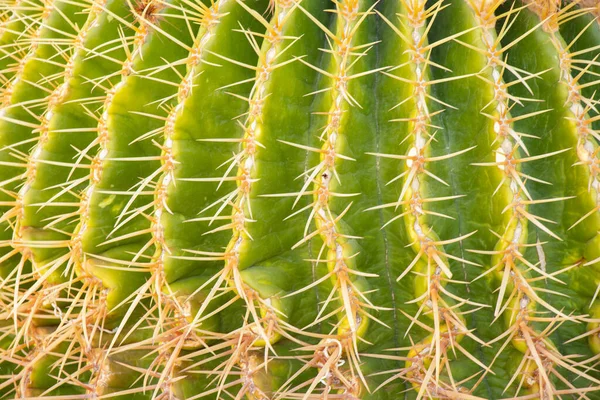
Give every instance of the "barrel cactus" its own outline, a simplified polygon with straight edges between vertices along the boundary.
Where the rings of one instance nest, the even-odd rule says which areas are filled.
[[[595,0],[334,0],[1,0],[0,11],[0,399],[92,399],[600,399],[600,4]]]

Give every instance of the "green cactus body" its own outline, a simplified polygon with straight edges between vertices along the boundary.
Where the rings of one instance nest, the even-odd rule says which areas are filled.
[[[561,60],[561,69],[562,77],[568,89],[568,101],[570,114],[565,117],[576,125],[576,129],[578,140],[577,145],[578,167],[587,168],[589,172],[587,186],[588,196],[583,195],[589,203],[585,205],[589,211],[578,219],[569,229],[573,229],[586,221],[586,225],[579,228],[580,238],[586,242],[584,256],[587,262],[585,266],[598,267],[597,263],[600,256],[598,230],[593,228],[599,225],[600,200],[599,189],[600,170],[598,168],[599,153],[597,129],[600,127],[598,113],[591,105],[598,94],[596,89],[597,83],[596,75],[599,68],[594,63],[598,56],[593,54],[600,44],[600,25],[596,14],[579,12],[575,10],[571,13],[577,15],[572,24],[562,24],[560,34],[554,32],[553,43]],[[599,289],[595,289],[594,300],[597,298]],[[575,31],[576,27],[580,27],[580,32]],[[578,64],[584,64],[583,69]],[[586,61],[591,64],[585,66]]]
[[[435,163],[458,156],[471,150],[467,147],[443,156],[435,154],[435,145],[438,128],[434,120],[440,111],[435,108],[440,101],[433,92],[435,84],[463,78],[459,76],[438,80],[432,78],[433,69],[438,68],[437,64],[430,64],[431,50],[441,43],[452,38],[443,39],[438,43],[430,43],[426,34],[431,27],[426,24],[427,13],[422,13],[423,4],[417,2],[408,5],[399,18],[400,24],[404,21],[408,31],[402,33],[402,25],[395,24],[395,30],[403,39],[403,47],[410,49],[409,71],[404,73],[393,72],[390,76],[409,86],[410,95],[397,98],[396,103],[400,109],[398,117],[391,120],[402,125],[408,125],[404,137],[400,136],[400,143],[407,143],[403,154],[382,154],[383,157],[401,159],[405,165],[402,174],[393,179],[401,182],[398,201],[384,206],[402,210],[389,221],[403,217],[404,225],[413,253],[412,260],[402,271],[397,280],[407,279],[407,276],[416,275],[413,292],[419,307],[411,324],[433,326],[427,328],[428,334],[409,351],[404,371],[411,379],[413,387],[422,395],[430,390],[442,396],[448,387],[435,383],[453,379],[453,372],[443,363],[449,343],[455,343],[469,358],[471,354],[459,344],[467,330],[460,310],[446,287],[453,274],[449,268],[449,259],[455,259],[468,264],[472,262],[449,254],[445,247],[461,241],[470,235],[459,235],[454,239],[442,240],[438,234],[436,218],[453,218],[441,212],[440,203],[451,201],[462,196],[456,194],[435,196],[435,185],[448,185],[435,171]],[[439,4],[430,9],[428,13],[436,13]]]
[[[23,55],[27,53],[29,45],[27,41],[30,34],[34,32],[39,28],[39,24],[44,14],[44,3],[36,1],[15,1],[2,4],[2,19],[0,31],[0,69],[0,73],[4,88],[10,87],[8,84],[19,69],[19,64],[22,59]]]
[[[141,12],[142,18],[134,38],[134,49],[124,64],[120,80],[106,99],[98,127],[99,135],[105,135],[106,145],[101,144],[97,159],[102,165],[93,181],[93,188],[89,190],[89,212],[82,238],[82,249],[86,256],[80,268],[83,274],[88,274],[101,280],[102,287],[110,289],[106,300],[108,309],[113,309],[146,281],[149,270],[139,264],[149,264],[147,259],[153,252],[150,222],[144,213],[152,204],[153,192],[150,187],[160,172],[160,142],[142,137],[163,126],[165,117],[164,106],[168,105],[176,91],[178,81],[183,70],[181,66],[171,67],[171,63],[178,63],[189,52],[194,33],[186,28],[180,3],[149,3]],[[111,269],[111,264],[118,265],[124,261],[134,262],[139,268]],[[127,171],[119,186],[114,183],[113,176],[121,175],[123,171]],[[123,279],[130,281],[133,285],[122,285]],[[119,313],[124,314],[127,308],[123,307]],[[148,85],[153,81],[158,85]]]
[[[89,51],[101,47],[106,41],[118,39],[118,27],[124,23],[130,10],[117,2],[96,5],[76,39],[78,44],[67,62],[64,80],[50,95],[48,108],[42,117],[40,130],[44,133],[35,162],[35,174],[31,174],[28,183],[30,187],[23,199],[24,206],[23,225],[28,228],[22,233],[37,265],[45,265],[47,271],[39,272],[43,277],[37,283],[47,282],[56,285],[73,278],[76,259],[82,254],[75,241],[71,240],[81,212],[79,194],[87,183],[90,165],[81,161],[86,156],[97,135],[96,120],[89,108],[100,103],[99,99],[103,93],[102,89],[90,90],[93,84],[88,81],[114,74],[119,64],[109,58],[121,59],[125,56],[121,48],[107,54],[105,60]],[[73,163],[74,158],[80,162]]]
[[[571,60],[568,65],[571,70],[572,79],[576,77],[579,89],[586,98],[598,100],[599,93],[596,88],[597,74],[600,70],[598,65],[594,62],[588,65],[589,61],[597,61],[597,50],[600,43],[600,24],[598,20],[597,4],[595,12],[582,12],[577,8],[569,12],[573,18],[569,18],[569,23],[564,23],[560,25],[560,34],[569,47],[567,51]],[[591,117],[597,117],[598,113],[588,102],[584,108],[589,113]],[[597,130],[600,126],[600,122],[596,119],[592,123],[593,128]]]
[[[3,308],[5,335],[15,346],[22,346],[20,340],[37,340],[37,329],[32,327],[33,319],[40,316],[37,326],[44,327],[47,317],[43,311],[37,316],[32,315],[20,320],[19,314],[23,311],[38,308],[49,294],[36,293],[36,298],[29,303],[31,291],[24,289],[32,283],[30,272],[33,256],[24,237],[24,198],[31,187],[31,182],[35,174],[35,164],[45,137],[43,127],[43,112],[49,105],[47,94],[58,81],[61,75],[59,71],[66,66],[62,54],[73,50],[73,40],[77,24],[81,24],[87,16],[82,12],[82,6],[58,1],[46,3],[40,11],[40,21],[31,24],[32,31],[22,37],[30,42],[4,87],[2,106],[2,133],[0,137],[2,172],[2,202],[3,214],[1,219],[3,227],[0,262],[3,280],[2,285],[7,294],[3,302],[12,306]],[[24,356],[20,348],[12,351],[14,359],[24,357],[42,362],[49,357],[46,353],[38,352],[31,356]],[[28,392],[20,387],[12,386],[9,381],[0,383],[0,390],[7,393],[20,392],[23,396]],[[15,376],[21,379],[28,376],[35,368],[16,368]],[[20,34],[15,34],[17,42]],[[14,13],[20,12],[17,6]]]
[[[600,205],[599,134],[600,8],[594,1],[494,0],[338,0],[102,0],[6,1],[0,6],[0,306],[0,398],[71,399],[428,399],[600,399],[600,376],[596,368],[600,351]]]
[[[12,73],[12,77],[5,85],[2,104],[3,116],[2,153],[3,213],[2,222],[6,226],[15,226],[11,234],[18,247],[11,250],[9,242],[3,241],[2,262],[2,275],[7,276],[17,268],[21,271],[30,256],[27,251],[23,251],[23,238],[19,221],[23,213],[23,197],[29,187],[21,188],[19,184],[23,179],[32,175],[36,154],[29,155],[29,150],[34,148],[39,149],[36,143],[41,138],[40,131],[32,132],[40,128],[41,112],[47,104],[47,92],[57,78],[56,73],[66,65],[51,59],[63,51],[69,51],[74,30],[66,16],[81,9],[81,7],[60,2],[44,4],[41,18],[45,21],[37,26],[29,39],[32,43],[27,49],[25,56],[19,61],[17,69]],[[52,39],[57,41],[56,47],[44,41]],[[83,15],[78,15],[76,21],[86,17]],[[9,229],[3,229],[3,236]],[[41,84],[36,82],[42,77]],[[19,260],[20,251],[23,257]]]
[[[210,330],[218,330],[222,319],[218,316],[207,315],[202,312],[211,302],[207,299],[210,289],[201,290],[210,276],[219,270],[223,261],[222,250],[227,244],[228,236],[218,223],[218,229],[210,224],[212,217],[197,217],[208,207],[216,205],[220,196],[217,187],[219,183],[218,177],[206,178],[228,159],[235,148],[230,141],[238,138],[241,131],[234,118],[245,111],[243,106],[225,106],[233,97],[225,93],[216,92],[218,88],[240,81],[245,81],[252,75],[240,65],[223,75],[218,63],[223,61],[216,54],[225,57],[243,57],[240,63],[256,63],[256,56],[251,47],[246,47],[237,54],[230,51],[239,38],[223,43],[217,54],[214,41],[222,30],[228,31],[238,28],[239,20],[245,27],[252,19],[245,9],[234,1],[221,1],[216,3],[207,12],[210,17],[200,31],[193,46],[195,50],[188,61],[187,75],[178,90],[178,105],[174,107],[166,120],[164,129],[165,143],[162,162],[164,170],[155,193],[155,228],[154,235],[157,245],[157,250],[154,256],[158,264],[156,274],[163,274],[163,291],[169,297],[181,298],[187,304],[189,295],[196,294],[201,300],[191,304],[191,312],[178,317],[188,319],[187,323],[194,323],[194,316],[204,314],[199,322]],[[212,163],[194,164],[185,161],[197,157],[198,152],[206,152],[221,156]],[[210,139],[222,132],[217,128],[219,121],[229,120],[229,131],[233,133],[230,138],[217,138],[213,144]],[[195,114],[205,112],[207,107],[215,110],[210,119],[206,119],[202,129],[196,129]],[[203,201],[194,201],[194,206],[191,210],[182,199],[189,196]],[[217,97],[206,99],[204,88],[208,84]],[[232,189],[232,182],[224,180],[223,189]],[[246,85],[241,96],[249,94]]]

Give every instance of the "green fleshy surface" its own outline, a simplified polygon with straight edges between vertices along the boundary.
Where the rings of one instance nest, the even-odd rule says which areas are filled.
[[[219,398],[236,398],[237,391],[260,389],[273,399],[278,391],[296,391],[296,397],[279,393],[284,398],[301,398],[324,366],[304,368],[314,353],[303,344],[318,345],[323,334],[334,337],[345,314],[334,311],[342,304],[338,296],[329,303],[330,317],[297,333],[315,320],[337,276],[296,295],[285,297],[328,274],[328,265],[314,261],[328,257],[319,234],[292,250],[302,238],[311,207],[291,218],[286,218],[315,200],[306,195],[294,206],[295,196],[275,197],[264,196],[299,191],[305,183],[303,175],[320,162],[318,153],[284,143],[321,148],[321,135],[334,99],[327,89],[336,83],[328,75],[338,68],[328,49],[338,46],[305,12],[336,35],[341,35],[341,19],[332,1],[304,0],[283,23],[285,39],[275,45],[276,64],[299,56],[304,58],[269,72],[259,128],[251,194],[252,221],[247,222],[239,257],[240,280],[279,312],[280,327],[294,326],[273,343],[268,367],[260,366],[266,351],[260,344],[246,354],[254,367],[252,381],[238,381],[248,365],[237,363],[238,333],[256,333],[246,325],[255,322],[230,281],[211,295],[211,283],[226,263],[222,260],[193,260],[194,252],[222,253],[231,243],[231,229],[210,233],[230,221],[188,221],[213,216],[224,196],[236,189],[236,181],[192,181],[225,176],[232,155],[240,153],[241,143],[209,140],[242,138],[248,102],[231,94],[250,98],[255,70],[242,65],[259,66],[270,46],[263,36],[275,10],[264,0],[221,0],[220,18],[202,50],[191,94],[180,102],[176,91],[186,73],[188,50],[207,30],[198,22],[212,1],[173,0],[159,15],[123,83],[118,73],[94,87],[89,81],[118,72],[126,53],[119,45],[120,36],[128,37],[128,52],[133,51],[133,14],[126,3],[110,0],[86,36],[82,53],[77,55],[67,97],[53,109],[48,140],[42,144],[41,160],[73,163],[78,151],[87,148],[86,166],[99,149],[92,145],[98,120],[84,113],[83,103],[96,115],[107,114],[110,140],[100,183],[94,187],[82,242],[88,270],[105,290],[89,298],[79,291],[84,283],[73,283],[72,290],[52,291],[55,284],[73,279],[56,270],[34,295],[49,294],[32,324],[49,332],[62,316],[56,335],[20,337],[21,348],[12,355],[14,328],[11,314],[0,326],[0,378],[8,382],[12,364],[24,365],[38,350],[49,352],[33,363],[25,385],[29,396],[76,396],[84,394],[99,370],[87,371],[92,350],[110,349],[111,376],[101,389],[107,398],[150,399],[156,394],[215,399],[219,372],[232,366]],[[375,276],[351,276],[352,281],[378,309],[363,308],[383,323],[370,320],[357,345],[367,387],[360,388],[360,399],[417,399],[411,383],[399,376],[378,387],[406,366],[407,347],[426,340],[431,333],[405,316],[416,315],[425,286],[426,256],[400,282],[396,280],[417,255],[412,215],[383,226],[408,208],[367,209],[398,201],[405,178],[393,180],[408,169],[406,160],[378,156],[371,153],[405,155],[413,145],[412,123],[390,120],[412,118],[418,113],[410,82],[418,73],[410,61],[411,47],[374,11],[352,35],[352,45],[366,45],[353,53],[348,74],[366,74],[348,82],[347,90],[360,106],[344,105],[335,151],[355,160],[338,159],[329,190],[358,196],[329,198],[329,210],[334,219],[352,204],[335,229],[358,238],[340,238],[352,269]],[[491,71],[484,56],[467,46],[483,48],[482,31],[466,1],[446,1],[432,26],[420,26],[425,45],[469,29],[458,41],[450,40],[432,49],[430,60],[448,70],[430,65],[424,73],[427,81],[470,75],[430,86],[429,112],[445,111],[433,117],[428,131],[437,132],[426,153],[438,157],[473,147],[469,152],[425,166],[449,186],[420,174],[421,192],[425,197],[464,195],[449,201],[427,203],[424,209],[451,217],[421,216],[418,222],[432,229],[427,236],[446,240],[477,231],[463,241],[443,246],[446,254],[480,264],[476,266],[449,259],[454,281],[443,284],[452,295],[489,306],[467,314],[476,306],[447,299],[465,314],[466,326],[482,341],[491,342],[507,329],[508,314],[494,319],[499,273],[472,281],[494,265],[496,258],[467,250],[491,251],[498,247],[498,237],[509,223],[511,194],[506,184],[494,193],[504,176],[497,167],[479,167],[472,163],[493,162],[499,145],[494,131],[492,102]],[[542,242],[549,273],[599,256],[600,214],[596,213],[571,230],[570,226],[595,206],[588,188],[589,169],[577,164],[577,133],[568,106],[566,85],[561,81],[557,54],[548,32],[539,26],[507,51],[509,64],[528,73],[547,72],[529,82],[532,94],[520,83],[510,87],[510,95],[542,100],[512,107],[513,118],[547,108],[548,112],[515,122],[514,130],[539,138],[523,138],[531,156],[567,149],[564,153],[522,164],[521,172],[552,183],[526,182],[533,199],[574,197],[565,201],[530,205],[529,212],[556,222],[543,222],[563,240],[556,240],[529,222],[526,243]],[[47,221],[76,210],[77,206],[40,205],[61,191],[55,185],[81,178],[81,182],[52,202],[79,202],[78,196],[90,185],[88,168],[80,168],[69,178],[70,167],[40,162],[24,201],[28,206],[21,224],[37,264],[42,266],[69,254],[69,248],[43,248],[44,241],[66,239],[83,227],[78,214],[49,229]],[[598,264],[574,268],[558,276],[565,284],[539,279],[533,286],[562,293],[565,297],[541,293],[543,299],[564,312],[586,315],[598,283]],[[26,82],[60,73],[60,66],[43,61],[73,55],[74,47],[41,45],[26,66],[10,102],[41,99],[57,85],[43,81],[44,90]],[[524,355],[510,342],[472,394],[483,399],[505,399],[524,394],[517,381],[505,388]],[[163,238],[153,231],[104,244],[109,239],[150,229],[155,209],[154,184],[160,180],[164,119],[177,106],[172,142],[175,182],[169,185],[160,220]],[[10,121],[6,117],[36,123],[22,107],[4,108],[0,125],[0,161],[19,161],[5,146],[40,134]],[[596,350],[586,338],[565,343],[592,328],[596,322],[565,323],[549,336],[563,356],[593,357]],[[461,352],[448,349],[453,380],[472,388],[481,368]],[[374,8],[411,41],[403,0],[383,0]],[[524,8],[501,42],[505,47],[539,22],[539,16]],[[492,362],[505,340],[485,347],[466,336],[459,343],[485,366]],[[592,20],[586,13],[561,27],[560,33],[567,44]],[[74,4],[60,0],[55,3],[81,28],[94,21]],[[570,51],[578,51],[598,45],[599,24],[593,22]],[[90,316],[104,294],[110,312],[105,320],[79,319],[82,297]],[[590,368],[591,382],[561,367],[557,370],[578,388],[600,384],[599,372]],[[211,315],[189,330],[205,342],[180,341],[199,309]],[[11,249],[12,227],[4,222],[0,239],[0,258]],[[0,305],[8,310],[13,295],[11,283],[0,288]],[[145,178],[144,194],[128,205],[131,195],[111,194],[102,191],[135,191]],[[0,264],[0,277],[9,274],[22,256],[18,254]],[[19,175],[23,168],[0,167],[0,182]],[[73,30],[54,10],[45,24]],[[107,89],[118,87],[107,110],[101,107]],[[144,298],[129,311],[133,293],[145,287]],[[82,328],[89,330],[101,324],[88,348]],[[13,397],[12,386],[0,383],[0,399]],[[524,256],[532,263],[539,262],[535,247],[528,248]],[[134,260],[148,270],[160,264],[154,276],[130,264]],[[349,358],[335,366],[349,376]],[[65,356],[69,367],[59,371],[54,363]],[[581,82],[597,81],[596,66]],[[322,395],[325,385],[315,382],[313,396]],[[421,314],[419,322],[433,327],[432,317]],[[42,36],[54,39],[60,35],[46,27]],[[384,67],[397,67],[386,74],[367,72]],[[592,84],[583,91],[589,97],[600,90]],[[231,204],[224,204],[220,216],[231,216]],[[26,155],[35,143],[26,143],[18,148]],[[17,192],[22,180],[3,186]],[[515,75],[505,70],[504,81],[514,83]],[[104,58],[91,54],[113,46]],[[24,299],[21,327],[30,304]],[[159,132],[151,138],[135,141],[150,131]],[[241,29],[257,41],[253,49]],[[566,389],[565,382],[552,378],[557,388]],[[44,106],[30,109],[38,116],[44,113]],[[11,201],[8,193],[0,192],[0,201]],[[123,214],[147,206],[139,215]],[[361,12],[373,4],[361,0]],[[533,323],[539,333],[548,324]],[[591,399],[600,398],[597,390],[586,395]],[[57,297],[61,309],[49,307]],[[66,382],[55,387],[57,376]],[[593,51],[581,55],[593,60]],[[237,174],[236,164],[227,176]],[[496,14],[510,9],[507,3]]]
[[[140,235],[108,244],[104,243],[131,199],[131,195],[101,193],[104,191],[136,191],[138,183],[159,169],[161,163],[157,160],[135,160],[136,157],[160,156],[160,149],[150,140],[134,141],[144,134],[158,128],[163,124],[162,120],[136,113],[145,113],[165,117],[166,113],[160,102],[175,93],[177,87],[168,83],[178,84],[180,74],[185,71],[181,64],[173,69],[163,66],[186,58],[187,51],[183,46],[191,46],[193,39],[188,31],[178,2],[170,2],[160,12],[156,23],[160,29],[149,29],[140,51],[132,64],[133,73],[122,82],[105,112],[108,114],[107,124],[109,135],[108,153],[102,167],[102,176],[90,198],[90,215],[82,243],[84,252],[94,255],[129,261],[142,250],[142,262],[152,253],[153,248],[143,247],[150,239],[150,234]],[[112,289],[108,296],[109,309],[115,307],[136,289],[140,287],[147,278],[145,273],[101,268],[94,268],[93,274],[106,281],[105,285]],[[122,228],[115,230],[111,237],[116,238],[148,228],[151,222],[142,214],[138,214]],[[136,198],[127,210],[134,210],[149,203],[149,195],[143,194]],[[162,80],[166,83],[151,80],[145,76]],[[146,185],[144,191],[151,190]]]
[[[35,141],[30,140],[39,137],[39,132],[33,132],[32,126],[37,126],[39,117],[44,110],[45,97],[56,82],[51,78],[62,70],[63,64],[55,60],[63,52],[69,50],[69,45],[60,44],[55,47],[48,43],[42,41],[35,49],[31,49],[27,54],[25,63],[18,75],[13,76],[11,92],[3,106],[3,118],[0,122],[0,161],[7,163],[0,170],[0,184],[3,189],[0,195],[0,201],[4,202],[16,200],[9,192],[17,193],[25,180],[17,178],[25,172],[25,168],[19,165],[25,162],[23,156],[29,153],[35,146]],[[80,5],[73,4],[57,0],[44,22],[37,28],[41,39],[69,40],[74,33],[74,28],[66,18],[66,15],[74,15],[72,22],[82,24],[86,18]],[[7,259],[3,259],[0,265],[0,276],[7,276],[19,262],[20,256],[16,255]],[[8,241],[12,236],[12,226],[2,218],[0,242]],[[3,245],[0,251],[0,258],[11,251],[10,247]],[[9,212],[12,207],[1,205],[2,214]],[[14,223],[14,217],[9,220]]]
[[[225,181],[217,191],[218,182],[196,182],[183,180],[191,178],[222,177],[229,164],[217,169],[222,164],[227,161],[238,147],[238,143],[209,142],[205,140],[213,139],[240,138],[243,132],[234,118],[246,111],[247,103],[226,93],[230,92],[247,97],[252,84],[246,84],[224,89],[219,88],[251,78],[254,72],[223,60],[210,52],[251,65],[256,64],[257,56],[241,32],[227,33],[239,28],[238,23],[248,29],[258,29],[257,23],[245,9],[234,1],[227,1],[223,7],[225,14],[215,29],[215,35],[207,43],[202,55],[207,62],[199,65],[192,92],[183,103],[182,111],[177,115],[173,137],[173,156],[177,163],[174,173],[175,183],[169,186],[167,197],[167,207],[173,213],[165,212],[161,220],[165,230],[165,243],[172,256],[192,256],[187,250],[197,250],[219,252],[226,247],[231,235],[229,231],[206,234],[224,223],[218,220],[211,224],[207,221],[183,222],[190,219],[212,216],[216,208],[202,212],[205,208],[236,188],[234,182]],[[213,275],[220,269],[222,262],[201,262],[167,257],[164,266],[167,281],[171,283],[183,278],[208,272]],[[266,6],[265,2],[252,1],[252,9],[263,10]],[[202,158],[202,163],[193,162]]]
[[[84,157],[93,155],[94,148],[88,150],[96,136],[97,119],[85,112],[84,106],[90,109],[90,105],[86,105],[93,98],[101,98],[106,94],[102,87],[115,85],[117,81],[114,77],[104,82],[102,86],[95,86],[90,81],[113,75],[119,71],[121,66],[116,62],[125,59],[125,53],[121,47],[100,56],[93,57],[95,51],[119,37],[119,28],[123,29],[124,34],[131,34],[124,23],[131,24],[131,12],[127,5],[117,1],[110,1],[105,6],[106,10],[90,17],[83,29],[87,31],[83,45],[84,49],[73,51],[73,75],[64,83],[67,93],[53,109],[51,118],[48,124],[49,133],[36,164],[36,176],[24,199],[25,209],[23,224],[27,229],[25,239],[32,242],[31,246],[37,264],[47,264],[69,252],[69,248],[45,249],[42,245],[36,248],[36,242],[49,241],[68,241],[79,221],[78,213],[80,200],[77,195],[86,187],[89,174],[89,161]],[[67,278],[63,273],[64,267],[60,266],[50,280],[59,282]],[[68,218],[48,226],[53,220],[64,215]],[[76,167],[73,160],[83,160]],[[59,203],[72,203],[68,208]],[[86,151],[85,156],[80,155],[81,151]],[[68,217],[71,213],[75,213],[74,217]]]
[[[28,0],[24,1],[14,1],[10,4],[2,4],[3,15],[7,18],[1,22],[2,32],[0,36],[0,80],[4,85],[14,77],[16,69],[14,68],[20,59],[26,52],[28,45],[26,41],[29,35],[38,28],[42,18],[43,2],[35,0]]]
[[[583,13],[560,27],[560,33],[568,45],[572,43],[570,50],[573,53],[579,53],[575,58],[576,62],[574,64],[581,69],[574,71],[574,75],[579,74],[582,70],[587,68],[588,73],[584,73],[581,77],[580,83],[587,86],[581,90],[585,96],[596,101],[600,100],[600,91],[597,84],[591,84],[597,82],[600,71],[600,65],[594,65],[588,66],[586,61],[593,61],[597,56],[600,43],[600,22],[590,13]],[[600,120],[592,123],[593,129],[600,130]],[[592,108],[589,113],[593,116],[599,115],[597,111]]]

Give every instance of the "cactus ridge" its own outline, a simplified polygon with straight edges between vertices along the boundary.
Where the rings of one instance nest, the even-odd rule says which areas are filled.
[[[533,278],[528,278],[520,263],[529,267],[546,279],[558,280],[522,257],[522,248],[527,246],[525,236],[529,221],[552,236],[558,238],[539,218],[527,211],[528,205],[565,200],[565,198],[553,198],[534,201],[527,190],[523,179],[535,180],[536,178],[524,174],[519,168],[521,163],[531,161],[531,157],[519,134],[515,132],[508,102],[508,88],[502,77],[506,70],[513,72],[519,81],[523,82],[537,76],[531,75],[524,77],[506,63],[498,62],[496,54],[503,52],[494,31],[488,28],[483,33],[484,50],[492,73],[490,82],[494,90],[495,109],[492,115],[487,114],[494,124],[494,131],[498,136],[499,146],[496,151],[496,165],[506,176],[499,185],[506,185],[511,201],[505,205],[505,210],[510,210],[512,215],[503,234],[499,236],[500,240],[493,254],[503,256],[489,271],[501,270],[501,282],[494,314],[497,318],[502,312],[508,314],[507,331],[499,338],[507,337],[505,344],[511,342],[518,350],[523,351],[522,338],[525,338],[526,346],[523,361],[511,379],[519,379],[526,391],[539,392],[553,392],[553,387],[548,375],[554,371],[546,366],[552,365],[551,355],[547,355],[547,349],[554,346],[547,340],[547,332],[539,332],[530,326],[535,319],[534,304],[540,297],[530,282]],[[474,8],[475,14],[480,20],[483,26],[492,26],[493,22],[481,20],[486,16],[493,14],[494,9]],[[540,381],[532,384],[527,376],[534,369],[541,377]],[[541,304],[564,317],[569,318],[542,300]],[[507,17],[499,36],[503,35],[503,30],[511,22]],[[505,303],[505,298],[512,279],[512,290]],[[529,156],[524,158],[519,155],[519,148]],[[507,309],[512,301],[518,307],[512,306],[510,312]],[[517,102],[526,99],[510,99]],[[550,153],[539,158],[555,155]],[[531,389],[534,384],[540,386]],[[505,47],[510,48],[512,42]]]
[[[591,125],[600,118],[596,116],[591,118],[590,112],[595,106],[593,99],[587,98],[582,92],[585,88],[599,84],[597,79],[586,83],[579,82],[582,78],[594,64],[589,62],[582,68],[573,66],[575,59],[579,54],[597,50],[597,46],[572,52],[568,51],[585,31],[594,24],[593,19],[579,35],[574,38],[571,42],[567,43],[557,34],[556,30],[550,30],[552,43],[555,47],[560,59],[561,80],[569,87],[568,101],[572,117],[567,117],[576,124],[578,137],[577,152],[580,164],[587,166],[589,173],[588,191],[595,197],[596,206],[572,225],[569,229],[573,228],[591,216],[600,211],[600,197],[598,193],[600,189],[599,150],[598,142],[600,138]],[[572,18],[582,13],[582,10],[575,10],[565,14],[564,18]],[[595,302],[600,290],[600,285],[591,301]],[[600,259],[589,260],[587,265],[592,265]],[[593,61],[597,60],[597,54]]]
[[[424,325],[418,319],[420,315],[426,315],[434,321],[434,328],[425,328],[431,333],[409,351],[406,369],[396,377],[407,376],[422,397],[425,391],[445,395],[447,387],[439,387],[440,375],[445,371],[450,381],[454,381],[451,371],[442,364],[442,359],[447,357],[447,350],[450,344],[483,368],[488,368],[458,343],[466,335],[483,344],[465,325],[463,314],[455,303],[466,304],[478,307],[477,303],[458,297],[444,288],[453,275],[449,268],[448,258],[469,264],[473,262],[446,253],[444,246],[459,242],[475,233],[471,233],[447,240],[441,240],[425,219],[427,215],[448,218],[452,218],[424,207],[426,203],[454,200],[461,195],[427,198],[427,191],[422,189],[434,181],[447,185],[445,181],[427,169],[428,164],[456,157],[473,149],[469,148],[441,156],[431,156],[429,148],[436,134],[432,118],[441,112],[432,110],[432,102],[440,103],[439,99],[431,95],[431,87],[436,84],[464,78],[464,76],[435,80],[429,78],[429,68],[445,68],[441,65],[430,63],[431,50],[463,34],[462,32],[431,44],[427,43],[426,33],[434,22],[438,12],[442,9],[443,3],[439,2],[427,10],[425,2],[409,4],[405,14],[400,14],[401,21],[405,20],[409,29],[409,39],[403,39],[412,51],[411,58],[413,69],[410,79],[393,75],[388,76],[410,84],[413,88],[411,96],[400,103],[413,99],[416,112],[411,118],[393,119],[393,122],[411,123],[408,152],[404,155],[374,154],[378,156],[406,160],[407,169],[395,179],[405,177],[398,201],[374,208],[403,206],[403,212],[391,219],[388,223],[403,217],[416,254],[412,261],[397,279],[401,279],[414,270],[424,276],[416,278],[425,282],[418,284],[415,296],[420,305],[415,317],[408,316],[412,324]],[[397,26],[386,20],[399,36],[404,37]],[[459,384],[455,390],[463,391]]]
[[[337,331],[336,339],[325,337],[313,353],[313,360],[321,359],[318,376],[331,381],[340,380],[339,390],[356,395],[360,392],[360,381],[366,385],[366,380],[361,371],[357,345],[359,336],[362,336],[370,319],[379,322],[376,318],[372,318],[367,310],[376,308],[368,298],[368,285],[363,279],[372,275],[359,269],[355,259],[360,251],[355,241],[361,238],[354,235],[343,219],[351,207],[351,202],[343,209],[338,209],[331,199],[355,196],[355,194],[335,191],[336,184],[342,186],[341,179],[336,170],[336,164],[357,161],[343,153],[339,144],[347,136],[349,142],[351,134],[343,120],[350,107],[360,107],[358,101],[352,96],[349,81],[378,72],[377,68],[356,73],[356,61],[367,53],[372,43],[360,43],[359,34],[367,17],[372,11],[374,5],[367,9],[367,5],[359,1],[350,1],[336,5],[336,24],[333,32],[323,25],[318,24],[328,37],[329,50],[333,56],[328,68],[324,71],[306,62],[305,64],[326,77],[329,85],[319,93],[327,93],[330,98],[325,110],[320,112],[327,120],[318,138],[323,143],[321,148],[306,147],[301,144],[287,142],[286,144],[319,154],[319,163],[302,174],[307,177],[302,188],[298,193],[292,193],[296,204],[301,196],[313,196],[313,202],[305,207],[311,211],[304,227],[304,237],[291,247],[296,249],[318,234],[323,242],[315,262],[327,264],[328,273],[313,283],[293,293],[300,294],[329,279],[332,287],[313,324],[323,322],[336,313],[339,321],[333,326]],[[342,352],[346,355],[357,370],[345,371],[339,368]],[[336,298],[340,305],[332,313],[321,315]],[[312,393],[317,385],[314,380],[306,393]],[[313,221],[316,230],[310,232]],[[352,53],[363,50],[358,56]],[[314,190],[308,190],[312,183]]]
[[[36,30],[44,11],[44,7],[40,2],[34,1],[15,1],[10,3],[10,7],[4,7],[2,15],[0,47],[2,53],[0,66],[2,73],[3,92],[10,87],[9,83],[19,67],[19,63],[28,50],[28,42],[25,40]]]
[[[335,0],[7,0],[0,5],[0,317],[0,398],[59,399],[115,398],[128,399],[303,399],[322,398],[541,399],[600,398],[600,319],[600,168],[598,126],[600,25],[596,1],[503,0]]]

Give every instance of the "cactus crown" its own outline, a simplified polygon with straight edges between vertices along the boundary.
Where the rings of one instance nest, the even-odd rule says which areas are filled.
[[[600,399],[600,132],[600,6],[597,1],[521,0],[333,0],[4,0],[0,12],[0,398],[57,399],[400,399]]]

